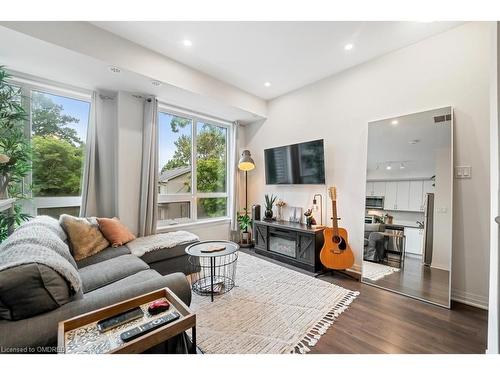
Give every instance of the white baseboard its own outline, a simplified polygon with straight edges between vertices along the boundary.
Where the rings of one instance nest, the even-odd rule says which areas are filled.
[[[349,268],[349,270],[357,273],[361,274],[361,265],[357,264],[354,264],[353,266]]]
[[[461,290],[453,289],[452,288],[451,299],[454,301],[487,310],[488,308],[488,297],[466,292]]]

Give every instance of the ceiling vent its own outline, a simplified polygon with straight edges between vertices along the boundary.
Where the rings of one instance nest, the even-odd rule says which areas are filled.
[[[435,116],[434,119],[434,123],[440,123],[448,121],[451,121],[451,114],[445,114],[447,115]]]

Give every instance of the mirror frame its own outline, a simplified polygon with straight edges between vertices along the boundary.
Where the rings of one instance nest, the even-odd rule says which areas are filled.
[[[416,296],[400,291],[381,286],[366,280],[363,276],[364,248],[361,252],[362,256],[361,263],[361,273],[360,282],[365,284],[402,295],[431,304],[449,309],[451,309],[452,279],[453,255],[453,238],[454,230],[453,226],[454,222],[453,216],[454,210],[454,187],[455,183],[454,174],[454,126],[455,120],[454,107],[450,105],[448,106],[443,106],[427,109],[405,114],[401,114],[390,116],[375,120],[368,121],[367,125],[366,146],[367,154],[366,152],[365,181],[368,171],[368,155],[369,133],[369,128],[370,124],[391,119],[398,118],[405,116],[409,116],[421,113],[440,109],[449,108],[451,113],[450,130],[450,149],[451,155],[450,182],[451,180],[450,193],[451,205],[449,209],[449,213],[451,220],[451,236],[450,240],[451,250],[449,265],[448,292],[448,300],[447,304],[443,304],[420,297]],[[366,190],[363,199],[366,200]],[[364,214],[367,208],[363,208]],[[361,232],[364,233],[364,226]],[[364,202],[362,207],[365,207]]]

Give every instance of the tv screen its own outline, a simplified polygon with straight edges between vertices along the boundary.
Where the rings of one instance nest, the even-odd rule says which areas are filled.
[[[325,184],[324,153],[324,144],[323,140],[317,140],[308,142],[273,148],[264,150],[265,156],[265,166],[266,184],[270,185],[281,184]]]

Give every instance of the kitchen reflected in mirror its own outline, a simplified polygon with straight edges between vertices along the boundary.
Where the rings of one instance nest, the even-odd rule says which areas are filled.
[[[452,143],[453,111],[450,106],[433,110],[376,121],[368,123],[368,140],[362,282],[442,306],[450,308],[452,243],[453,150]]]

